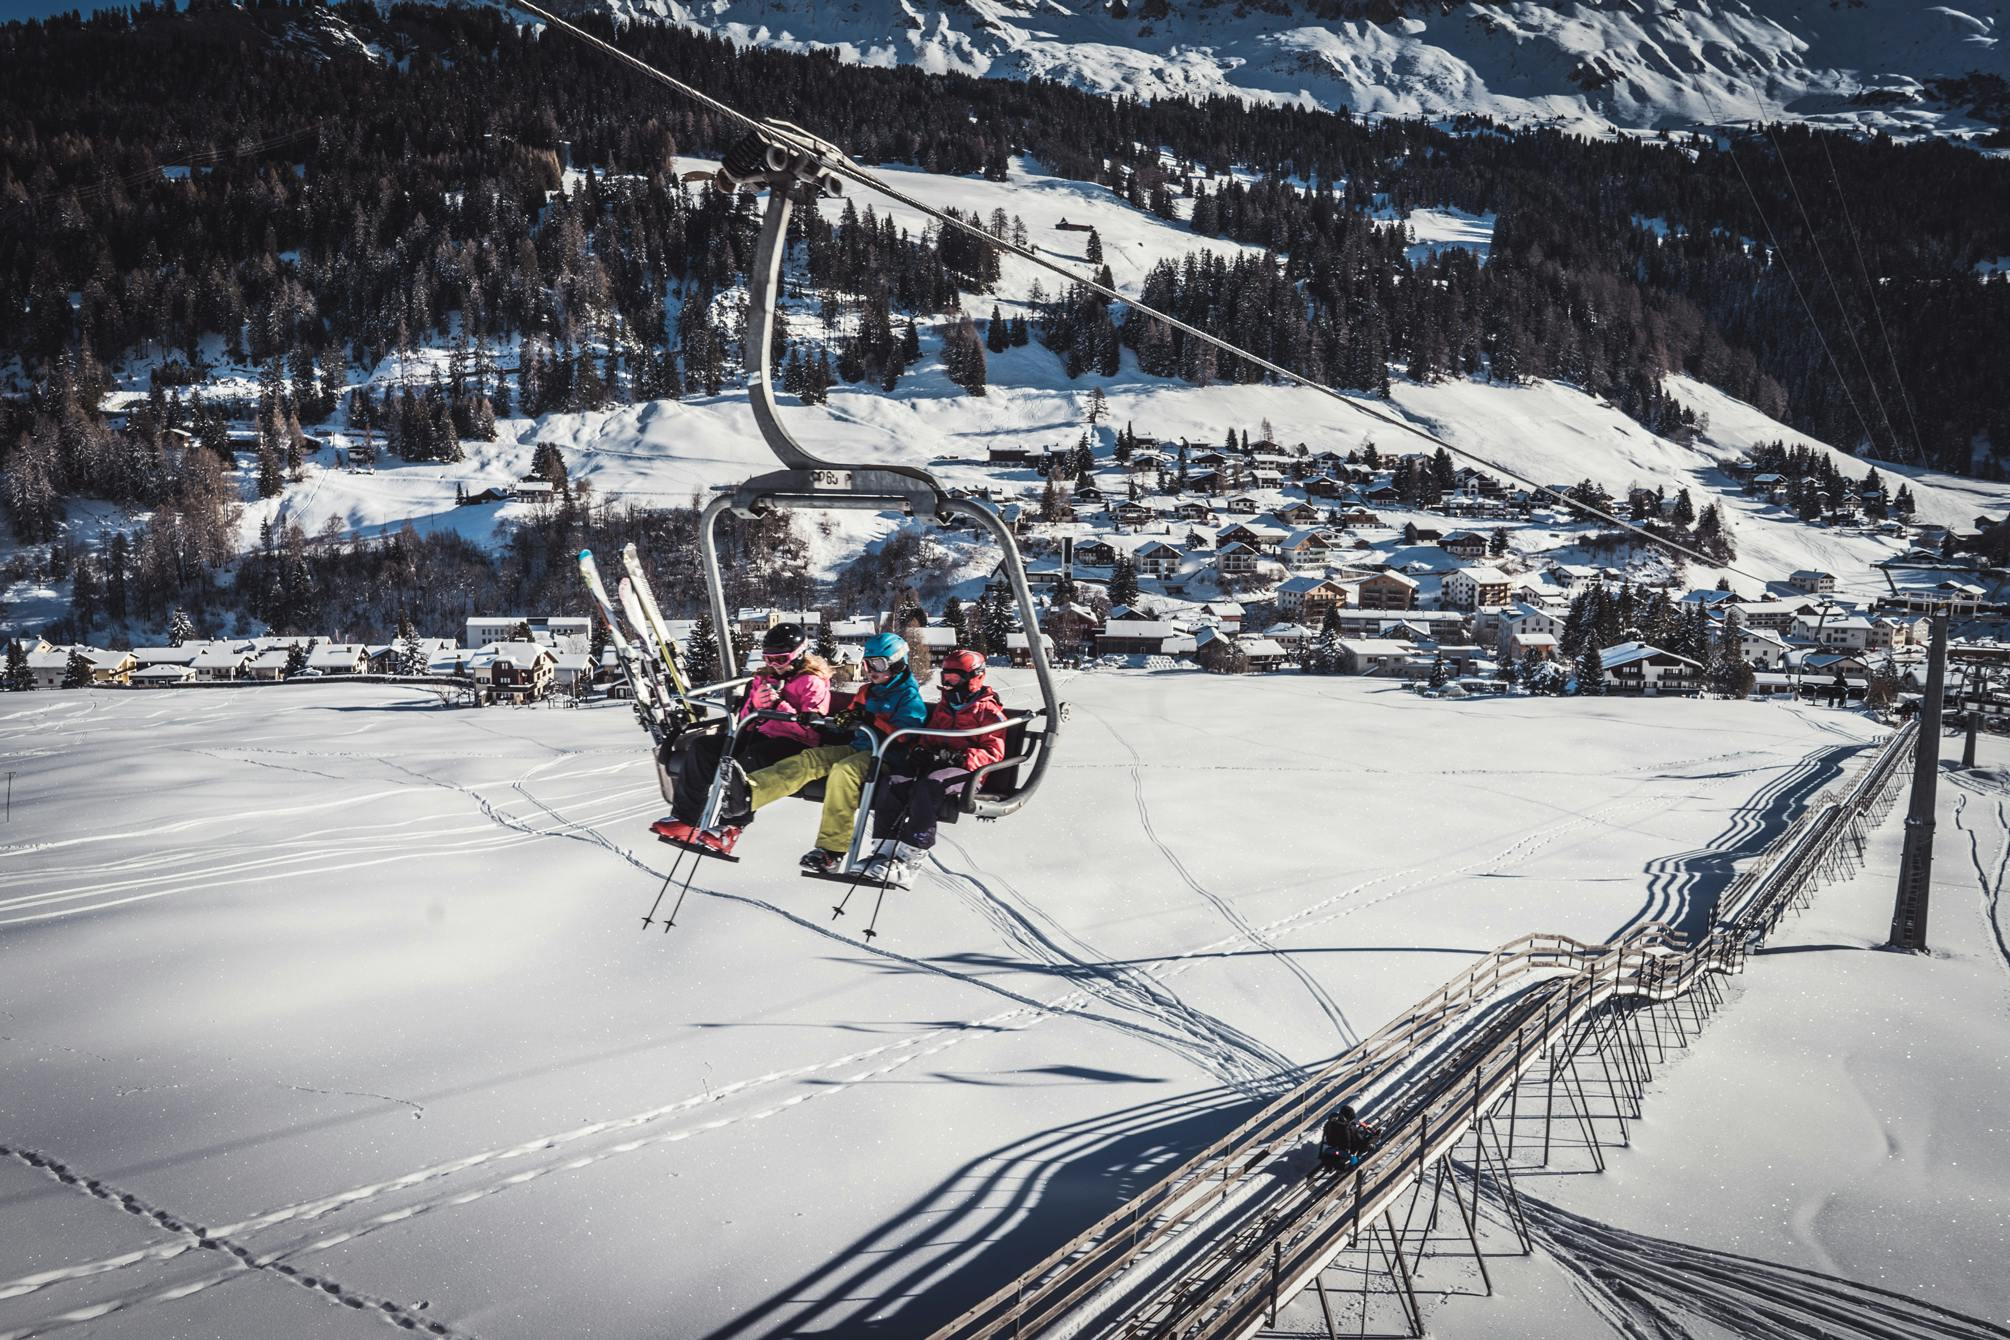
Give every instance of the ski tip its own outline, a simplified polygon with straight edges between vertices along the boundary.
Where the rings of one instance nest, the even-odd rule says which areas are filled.
[[[588,548],[582,548],[579,552],[577,556],[579,560],[584,561],[591,560],[593,557],[592,551]]]

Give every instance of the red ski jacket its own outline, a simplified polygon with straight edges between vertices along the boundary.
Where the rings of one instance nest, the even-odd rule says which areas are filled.
[[[925,726],[932,729],[957,730],[1004,722],[1005,714],[1000,699],[986,686],[959,706],[951,703],[947,695],[931,708]],[[1004,759],[1005,733],[1001,730],[971,737],[945,737],[922,735],[911,738],[916,748],[935,747],[962,751],[962,768],[971,771]]]

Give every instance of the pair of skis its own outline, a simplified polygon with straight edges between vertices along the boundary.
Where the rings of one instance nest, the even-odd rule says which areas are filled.
[[[608,592],[591,549],[582,549],[577,557],[581,574],[612,634],[616,653],[635,703],[638,718],[659,746],[703,715],[680,668],[677,648],[663,619],[633,542],[625,546],[622,555],[625,574],[618,583],[620,613]],[[646,654],[653,639],[654,654]]]

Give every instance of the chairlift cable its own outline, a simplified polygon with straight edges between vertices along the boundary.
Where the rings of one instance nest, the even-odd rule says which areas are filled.
[[[1838,309],[1839,322],[1865,375],[1871,398],[1884,421],[1892,443],[1894,457],[1901,444],[1896,427],[1885,405],[1866,357],[1858,340],[1826,256],[1803,200],[1782,144],[1773,125],[1767,122],[1766,132],[1779,160],[1793,199]]]
[[[991,234],[982,227],[923,202],[794,128],[755,118],[669,74],[539,6],[534,0],[495,0],[501,7],[522,9],[618,59],[645,76],[684,95],[762,137],[819,160],[831,172],[1009,254],[1015,255],[1214,347],[1319,394],[1391,428],[1404,432],[1563,503],[1566,507],[1611,524],[1669,552],[1711,568],[1743,576],[1767,588],[1774,581],[1735,564],[1722,562],[1688,545],[1654,533],[1597,506],[1576,499],[1391,413],[1363,403],[1324,383],[1276,363],[1103,284],[1031,248]],[[1827,354],[1828,346],[1817,324],[1816,334]],[[1845,383],[1843,389],[1854,411],[1857,406]],[[1867,437],[1874,441],[1859,409]]]
[[[1869,273],[1862,245],[1825,137],[1820,140],[1857,260],[1859,271],[1868,293],[1893,374],[1898,397],[1908,419],[1914,442],[1916,460],[1922,465],[1927,464],[1926,455],[1910,397],[1906,391],[1895,354],[1895,349],[1883,316],[1876,285]]]

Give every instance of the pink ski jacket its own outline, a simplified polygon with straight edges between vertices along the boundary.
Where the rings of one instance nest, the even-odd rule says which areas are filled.
[[[761,710],[792,711],[802,716],[821,716],[829,713],[830,691],[828,676],[807,669],[783,679],[762,672],[754,677],[741,710],[742,716]],[[769,720],[757,723],[753,728],[764,735],[813,747],[822,742],[811,727],[791,722]]]

